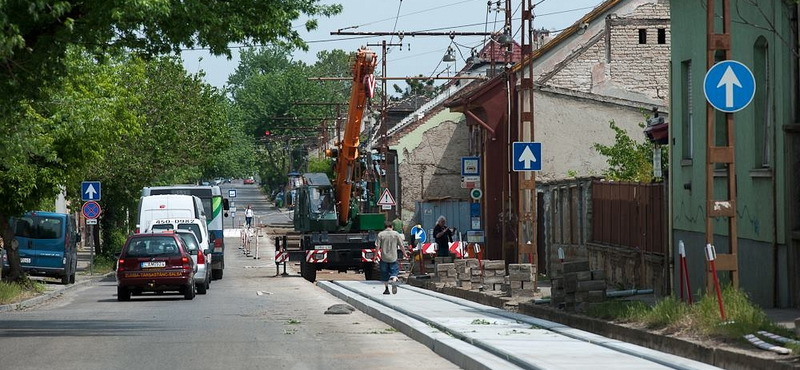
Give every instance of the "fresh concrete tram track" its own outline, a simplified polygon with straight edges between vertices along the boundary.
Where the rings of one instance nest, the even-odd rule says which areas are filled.
[[[593,334],[556,323],[479,304],[466,300],[419,288],[403,285],[397,295],[382,295],[383,285],[377,282],[332,281],[316,283],[319,287],[425,345],[457,365],[467,369],[530,369],[539,370],[584,369],[654,369],[701,370],[720,369],[710,365]]]

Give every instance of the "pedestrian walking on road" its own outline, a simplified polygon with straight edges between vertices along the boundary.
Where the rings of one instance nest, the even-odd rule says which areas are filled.
[[[449,250],[449,243],[452,242],[452,237],[456,229],[457,228],[448,228],[446,225],[446,219],[442,214],[438,219],[433,231],[434,236],[437,246],[437,257],[447,257],[450,255]]]
[[[379,264],[380,268],[380,278],[384,283],[385,289],[383,293],[389,295],[389,281],[392,285],[392,294],[396,294],[397,290],[399,269],[399,265],[397,252],[400,248],[404,256],[408,257],[408,252],[402,242],[401,235],[394,231],[392,223],[385,220],[385,229],[378,234],[376,244],[380,251],[381,260]]]
[[[251,205],[248,205],[246,210],[245,211],[245,216],[247,228],[250,228],[252,223],[253,213],[253,209],[252,211]]]

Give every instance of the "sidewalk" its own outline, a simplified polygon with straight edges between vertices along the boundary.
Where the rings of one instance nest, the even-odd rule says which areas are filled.
[[[34,297],[26,300],[10,304],[0,305],[0,312],[17,310],[35,306],[69,291],[82,287],[94,284],[94,282],[113,275],[113,271],[106,274],[96,274],[90,275],[89,265],[91,256],[91,252],[87,247],[79,246],[77,251],[78,255],[77,269],[76,271],[75,284],[61,284],[58,279],[32,276],[30,279],[43,283],[45,287],[45,292]]]
[[[766,309],[764,310],[768,317],[777,324],[793,331],[796,329],[795,320],[800,319],[800,309],[795,308],[791,308],[781,309],[774,308],[772,309]]]

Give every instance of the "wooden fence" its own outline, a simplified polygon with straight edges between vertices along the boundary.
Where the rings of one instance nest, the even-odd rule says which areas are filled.
[[[645,252],[664,255],[667,249],[665,240],[666,232],[666,204],[664,198],[664,183],[657,183],[653,184],[624,182],[612,182],[593,180],[591,189],[592,213],[592,232],[591,241],[596,243],[633,248]]]

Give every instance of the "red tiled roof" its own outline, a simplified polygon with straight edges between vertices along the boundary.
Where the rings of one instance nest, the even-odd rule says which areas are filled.
[[[502,46],[495,42],[489,42],[478,54],[483,61],[488,62],[493,58],[495,62],[506,62],[506,56],[507,48]],[[510,63],[518,63],[522,58],[521,47],[516,41],[512,44],[512,48],[510,56]]]

